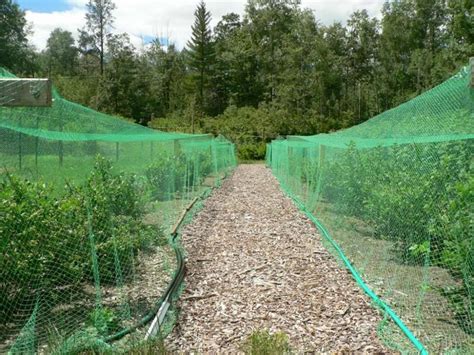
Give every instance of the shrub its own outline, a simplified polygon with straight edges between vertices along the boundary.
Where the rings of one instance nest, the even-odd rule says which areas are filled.
[[[10,175],[1,184],[0,201],[2,213],[0,215],[1,258],[0,259],[0,296],[5,301],[1,303],[3,307],[8,307],[14,299],[33,299],[40,294],[53,293],[60,287],[64,285],[75,285],[84,278],[85,268],[89,254],[82,246],[86,241],[86,229],[81,216],[81,203],[74,195],[61,200],[50,198],[51,190],[41,183],[33,183]],[[1,309],[8,314],[12,309]]]
[[[159,155],[151,165],[147,169],[145,173],[153,199],[168,200],[174,198],[174,192],[184,192],[192,187],[200,184],[205,176],[209,175],[213,170],[210,152],[199,151],[178,154],[174,156],[168,155]]]
[[[459,285],[440,291],[448,300],[461,328],[472,334],[474,316],[472,308],[474,289],[474,250],[472,235],[474,216],[474,179],[472,175],[474,145],[471,141],[459,142],[396,146],[372,149],[357,149],[354,145],[339,153],[327,164],[324,198],[329,202],[341,213],[362,219],[371,226],[375,237],[386,239],[393,243],[396,254],[401,262],[425,265],[428,256],[430,264],[445,268],[459,281]]]
[[[156,238],[159,231],[153,231],[150,226],[146,226],[142,221],[144,214],[144,203],[142,199],[145,187],[140,185],[135,176],[122,174],[112,175],[112,164],[104,158],[98,157],[92,173],[85,184],[77,188],[71,187],[69,195],[81,201],[83,208],[80,218],[87,229],[88,239],[92,231],[99,265],[99,271],[102,282],[114,282],[116,277],[116,268],[120,267],[122,275],[129,275],[133,269],[134,257],[139,249],[146,247]]]
[[[8,309],[17,299],[23,302],[32,302],[38,297],[57,298],[85,281],[93,279],[91,251],[96,251],[101,282],[115,282],[117,278],[126,277],[132,273],[137,251],[159,239],[161,232],[145,225],[142,220],[144,214],[143,187],[134,176],[127,176],[122,174],[112,175],[111,163],[99,157],[87,182],[80,186],[69,185],[68,190],[63,196],[52,197],[52,190],[44,184],[32,182],[8,175],[0,184],[0,243],[2,258],[0,258],[0,295],[3,299],[0,318],[7,316],[14,308]]]
[[[262,142],[258,143],[246,143],[238,145],[238,158],[241,160],[261,160],[265,159],[266,148],[266,144]]]

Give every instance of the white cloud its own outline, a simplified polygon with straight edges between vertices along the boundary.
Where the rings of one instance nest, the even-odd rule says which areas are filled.
[[[128,32],[135,46],[140,47],[144,36],[168,37],[180,47],[185,45],[190,36],[195,7],[199,0],[176,0],[172,1],[154,0],[115,0],[117,8],[114,12],[115,20],[115,27],[114,32]],[[85,6],[88,0],[67,0],[71,6],[70,10],[58,12],[46,13],[27,11],[26,15],[27,19],[33,26],[34,33],[31,38],[32,43],[39,49],[43,49],[51,31],[57,27],[70,31],[77,37],[77,28],[82,28],[84,24]],[[366,8],[371,16],[378,16],[384,0],[341,0],[337,3],[333,0],[302,0],[303,7],[314,9],[317,18],[324,24],[330,24],[336,21],[345,21],[352,12],[358,9]],[[230,12],[243,13],[245,8],[246,0],[211,0],[206,2],[207,7],[211,11],[213,19],[212,26],[215,26],[223,15]]]
[[[84,10],[77,8],[73,8],[73,9],[66,11],[47,13],[43,13],[28,11],[26,11],[26,17],[28,22],[32,24],[33,34],[30,39],[33,44],[39,49],[44,49],[46,43],[51,31],[58,27],[70,31],[76,36],[77,29],[83,27]]]
[[[384,0],[341,0],[337,1],[331,0],[302,0],[302,6],[314,10],[316,18],[323,24],[328,25],[336,21],[345,22],[354,11],[359,10],[366,9],[371,17],[380,17],[380,12],[384,2]]]

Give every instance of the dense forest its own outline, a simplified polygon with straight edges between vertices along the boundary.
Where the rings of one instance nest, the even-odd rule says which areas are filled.
[[[204,2],[197,4],[191,38],[183,49],[171,43],[161,43],[158,38],[138,50],[133,46],[127,34],[113,32],[115,6],[112,0],[89,0],[83,26],[76,36],[60,27],[51,32],[45,51],[38,52],[28,41],[29,28],[24,11],[13,0],[5,0],[0,3],[0,65],[21,76],[50,77],[64,97],[101,111],[118,115],[157,129],[222,134],[238,143],[241,159],[262,159],[266,142],[279,136],[295,134],[310,135],[339,129],[360,123],[417,95],[446,79],[462,66],[474,52],[474,0],[403,0],[386,2],[379,17],[371,18],[363,8],[353,13],[345,22],[325,26],[316,21],[317,13],[302,7],[299,0],[248,0],[243,16],[233,13],[223,16],[214,28],[210,26],[212,14],[207,10]]]

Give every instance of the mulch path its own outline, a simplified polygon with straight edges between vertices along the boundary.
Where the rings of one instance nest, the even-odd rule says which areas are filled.
[[[350,275],[325,248],[315,227],[282,192],[277,181],[263,165],[240,165],[231,177],[205,201],[204,208],[182,232],[183,244],[187,254],[186,288],[178,303],[180,312],[176,326],[166,341],[167,348],[172,351],[185,352],[235,352],[240,350],[243,342],[253,331],[267,329],[271,332],[281,331],[288,335],[291,347],[294,351],[339,352],[350,351],[357,352],[384,353],[392,352],[383,346],[376,333],[376,329],[381,317]]]

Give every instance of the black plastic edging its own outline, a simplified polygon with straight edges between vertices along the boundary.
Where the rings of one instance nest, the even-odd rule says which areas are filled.
[[[188,207],[176,225],[171,234],[172,241],[171,244],[175,253],[177,262],[177,270],[174,275],[166,290],[160,298],[158,302],[150,312],[135,324],[116,333],[105,338],[104,341],[108,343],[109,342],[115,341],[120,339],[153,320],[165,302],[169,302],[177,292],[184,278],[185,268],[184,258],[182,252],[176,244],[176,238],[178,235],[178,230],[184,219],[192,209],[195,203],[211,190],[211,191],[215,188],[213,187],[209,190],[205,190],[200,196],[195,198]]]

